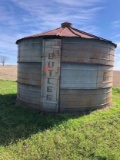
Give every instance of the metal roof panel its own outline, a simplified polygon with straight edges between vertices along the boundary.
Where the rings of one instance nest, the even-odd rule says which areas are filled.
[[[44,37],[48,36],[46,37],[52,36],[67,37],[79,37],[89,39],[96,39],[112,43],[113,44],[116,46],[116,44],[115,44],[110,41],[100,37],[93,35],[77,29],[73,28],[71,23],[67,22],[65,22],[61,24],[61,27],[53,30],[47,31],[49,32],[45,32],[38,34],[33,35],[25,37],[24,37],[16,41],[17,44],[18,42],[19,41],[23,39],[33,38],[38,37]]]

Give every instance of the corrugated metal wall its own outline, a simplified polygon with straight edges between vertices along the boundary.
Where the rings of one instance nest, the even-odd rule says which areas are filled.
[[[41,38],[37,38],[35,39],[29,39],[19,42],[18,49],[18,93],[17,97],[18,101],[21,101],[21,103],[27,105],[25,106],[30,105],[30,108],[34,108],[39,109],[41,108],[41,85],[42,67],[42,40]]]
[[[111,97],[113,73],[113,67],[112,67],[114,60],[114,46],[105,42],[98,41],[93,40],[89,40],[74,38],[63,38],[62,41],[62,53],[61,72],[60,93],[60,111],[63,112],[84,111],[98,109],[111,104]]]
[[[29,39],[26,39],[19,42],[18,49],[18,62],[41,62],[42,60],[41,61],[42,49],[42,38],[38,38],[32,39],[33,38]]]
[[[95,90],[89,89],[61,89],[60,96],[60,111],[63,112],[69,112],[84,111],[88,111],[92,110],[99,109],[108,105],[108,106],[110,105],[112,100],[111,97],[111,93],[112,89],[111,88],[107,88],[105,89],[93,89]]]
[[[85,111],[98,109],[110,105],[112,99],[111,97],[113,72],[114,52],[114,47],[111,43],[98,40],[92,40],[80,38],[63,38],[58,40],[37,38],[31,38],[22,40],[18,44],[18,93],[17,100],[24,104],[30,108],[40,109],[38,110],[42,111],[61,112]],[[50,68],[45,71],[45,67]],[[51,82],[54,78],[54,83],[52,84]],[[58,82],[60,78],[60,83]]]
[[[62,41],[62,62],[67,62],[84,63],[96,64],[109,65],[113,65],[114,59],[114,49],[115,47],[111,44],[103,41],[95,40],[84,39],[76,38],[63,38]]]
[[[62,63],[61,66],[61,85],[60,83],[61,89],[91,89],[104,88],[111,87],[112,85],[112,71],[113,67],[109,66],[96,65],[88,64],[84,64],[66,63]]]

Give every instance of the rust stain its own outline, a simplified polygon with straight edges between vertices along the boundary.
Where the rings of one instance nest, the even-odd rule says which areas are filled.
[[[68,22],[65,22],[61,24],[61,27],[53,30],[50,30],[50,31],[38,34],[25,37],[18,40],[15,42],[17,43],[21,40],[26,39],[38,37],[48,37],[52,36],[67,37],[77,37],[89,39],[96,39],[101,41],[105,41],[111,43],[116,47],[116,46],[117,45],[112,42],[103,38],[99,37],[83,31],[77,29],[72,27],[72,24]],[[53,41],[55,42],[54,44],[60,43],[58,42]],[[95,48],[96,51],[99,49]]]

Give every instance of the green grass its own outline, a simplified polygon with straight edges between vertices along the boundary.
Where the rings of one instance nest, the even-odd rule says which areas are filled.
[[[16,82],[8,81],[0,81],[0,160],[120,160],[120,88],[113,88],[113,98],[114,106],[107,110],[99,110],[87,115],[71,115],[69,114],[57,115],[37,113],[15,106],[16,92]]]

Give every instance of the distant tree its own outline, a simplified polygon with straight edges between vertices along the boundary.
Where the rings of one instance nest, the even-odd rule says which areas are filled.
[[[0,61],[4,67],[5,64],[8,59],[8,57],[6,56],[0,55]]]

